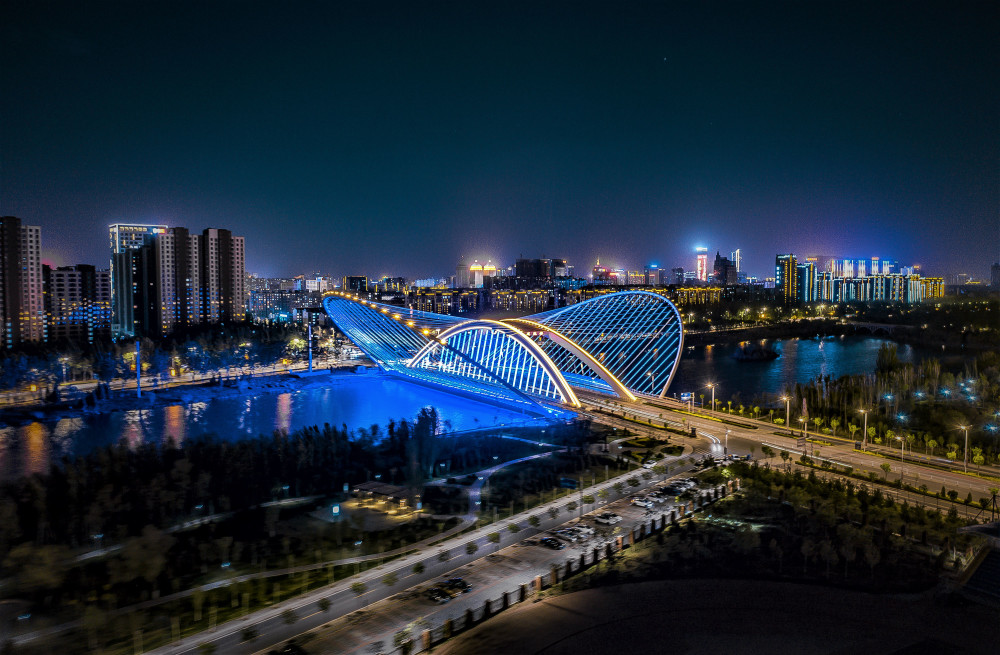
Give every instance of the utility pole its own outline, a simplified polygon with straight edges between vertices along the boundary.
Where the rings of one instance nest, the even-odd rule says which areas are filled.
[[[136,359],[136,371],[137,393],[137,398],[141,398],[141,344],[138,338],[135,343]]]
[[[308,347],[308,371],[310,374],[313,370],[312,342],[312,334],[311,323],[307,323]],[[308,320],[308,313],[307,315],[307,322]]]
[[[863,436],[863,450],[866,450],[867,446],[868,433],[867,432],[867,416],[868,410],[860,410],[864,417]]]

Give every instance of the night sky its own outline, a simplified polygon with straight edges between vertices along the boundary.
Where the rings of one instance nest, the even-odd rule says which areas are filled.
[[[75,2],[4,2],[0,14],[2,106],[0,117],[0,211],[42,226],[45,258],[57,264],[108,262],[106,224],[117,221],[228,228],[247,237],[247,269],[267,275],[309,273],[427,276],[452,274],[460,256],[512,262],[517,255],[567,257],[583,275],[595,261],[634,268],[648,261],[691,269],[696,244],[724,252],[741,247],[750,274],[772,274],[775,252],[895,258],[937,274],[967,272],[984,277],[1000,255],[1000,3],[988,2],[508,2]]]

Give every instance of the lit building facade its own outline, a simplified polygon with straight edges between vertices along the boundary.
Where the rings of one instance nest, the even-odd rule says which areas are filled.
[[[14,348],[25,342],[44,342],[47,338],[42,267],[41,262],[41,227],[24,225],[19,218],[11,216],[0,217],[0,342],[4,348]]]
[[[776,256],[775,269],[774,287],[776,291],[778,300],[784,304],[792,304],[796,301],[798,286],[798,278],[797,259],[794,254],[781,254]]]
[[[50,342],[69,341],[88,344],[96,339],[110,338],[111,294],[110,273],[106,270],[97,270],[93,265],[81,265],[53,269],[43,266],[43,275],[45,279],[45,306],[48,319],[48,338]]]
[[[206,323],[226,323],[242,321],[245,316],[247,300],[244,239],[225,229],[208,228],[199,235],[181,227],[117,224],[109,226],[111,246],[112,334],[114,339],[128,339],[140,336],[162,336],[173,330]]]
[[[708,249],[704,247],[696,247],[696,280],[703,282],[707,282],[708,278]]]

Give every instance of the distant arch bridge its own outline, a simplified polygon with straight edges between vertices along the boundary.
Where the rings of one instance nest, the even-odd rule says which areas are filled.
[[[627,291],[608,294],[569,306],[524,317],[499,320],[472,319],[432,313],[370,301],[355,294],[335,291],[324,296],[323,307],[335,325],[382,370],[475,397],[486,397],[512,404],[550,411],[552,406],[580,407],[575,389],[585,389],[633,400],[639,395],[666,395],[683,350],[683,330],[679,311],[665,296],[647,291]]]

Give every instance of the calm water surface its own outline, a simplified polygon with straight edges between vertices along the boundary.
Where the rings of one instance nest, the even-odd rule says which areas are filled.
[[[413,419],[422,407],[434,406],[444,421],[450,421],[456,430],[523,421],[525,417],[514,412],[379,375],[336,376],[328,387],[275,394],[261,394],[136,411],[120,412],[0,429],[0,477],[46,470],[49,462],[66,454],[82,454],[99,447],[125,440],[130,444],[161,443],[171,436],[178,442],[211,432],[225,439],[236,439],[326,423],[347,425],[349,429],[387,423],[389,419]],[[794,339],[774,341],[770,343],[782,356],[770,362],[740,362],[732,358],[736,345],[699,346],[686,350],[669,393],[693,392],[710,394],[704,387],[709,382],[717,383],[717,399],[725,401],[738,391],[745,403],[760,393],[777,394],[798,382],[806,382],[820,375],[836,376],[872,372],[879,347],[888,341],[876,338],[840,337],[824,339]],[[925,354],[902,344],[898,351],[901,361],[915,361]]]
[[[162,443],[171,437],[178,442],[208,433],[231,440],[271,433],[275,430],[293,431],[299,428],[327,423],[337,426],[345,424],[351,429],[379,424],[383,429],[389,420],[413,419],[423,407],[432,406],[438,411],[441,422],[450,421],[454,430],[466,430],[502,423],[510,424],[530,420],[520,413],[379,375],[345,375],[337,377],[325,388],[217,399],[213,401],[63,419],[55,422],[36,422],[24,426],[0,428],[0,476],[7,478],[23,473],[44,471],[50,461],[66,454],[82,454],[96,448],[124,440],[131,444]]]
[[[694,392],[697,401],[698,394],[706,393],[706,404],[711,392],[704,387],[710,382],[717,384],[716,399],[725,401],[738,391],[745,403],[756,394],[769,394],[778,395],[798,382],[805,383],[821,375],[828,375],[834,378],[845,375],[873,373],[879,348],[890,341],[878,338],[845,336],[819,339],[789,339],[764,342],[781,354],[776,360],[761,362],[742,362],[732,358],[737,348],[736,344],[697,346],[686,349],[669,393]],[[932,354],[927,351],[900,344],[896,352],[901,362],[914,362]]]

